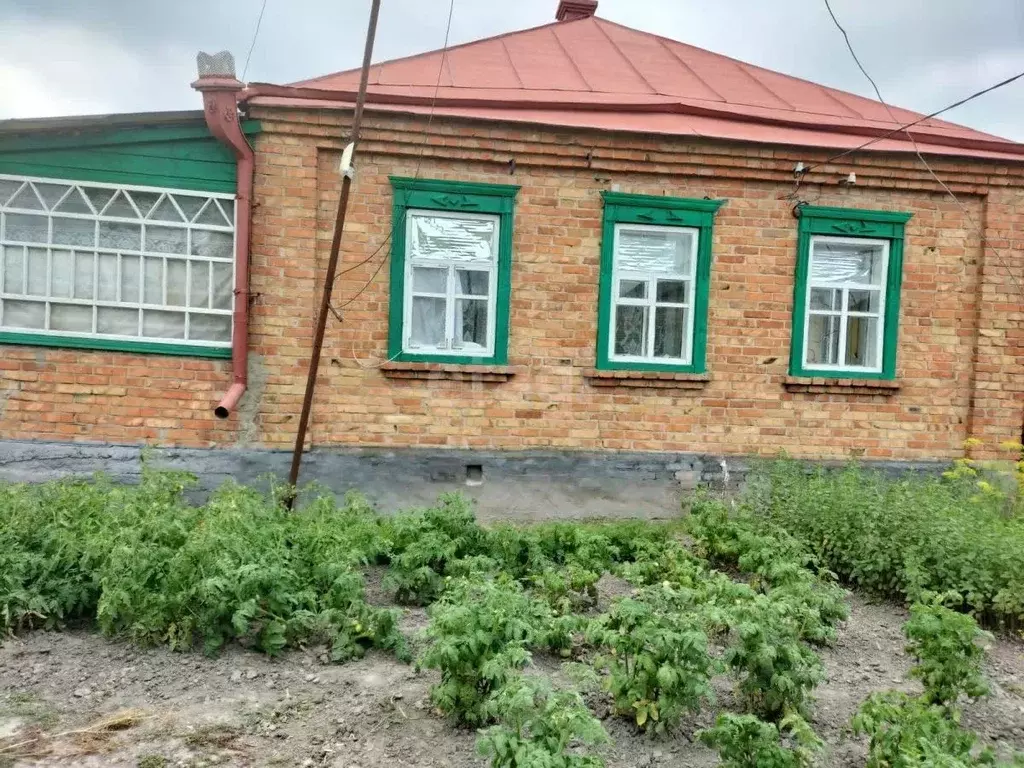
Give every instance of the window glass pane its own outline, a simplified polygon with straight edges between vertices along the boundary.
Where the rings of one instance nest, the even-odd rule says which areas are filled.
[[[811,314],[809,318],[807,338],[806,343],[807,353],[806,358],[808,363],[834,365],[839,363],[839,342],[841,318],[837,316],[828,316]]]
[[[185,333],[185,314],[181,312],[171,312],[156,310],[143,310],[143,335],[148,337],[163,338],[184,339]]]
[[[5,237],[8,240],[37,243],[46,243],[48,238],[48,221],[46,217],[23,214],[9,214],[5,215],[6,221]]]
[[[169,259],[167,262],[167,304],[174,306],[186,306],[187,270],[185,260]]]
[[[682,307],[657,307],[655,317],[654,342],[654,357],[682,358],[684,350],[684,337],[686,330],[686,309]]]
[[[488,302],[484,300],[469,300],[461,299],[456,302],[455,329],[456,344],[460,347],[478,347],[482,349],[487,347],[488,319]]]
[[[0,207],[5,206],[14,194],[21,189],[23,183],[24,182],[6,179],[0,179]]]
[[[68,185],[38,182],[34,182],[35,189],[48,209],[53,209],[69,189]]]
[[[876,313],[880,312],[881,306],[881,292],[876,290],[850,290],[848,293],[848,310],[852,312],[865,312]]]
[[[621,270],[678,274],[691,274],[692,249],[694,236],[692,232],[681,230],[674,231],[642,230],[623,227],[619,229],[615,260],[617,268]]]
[[[156,202],[160,197],[160,194],[134,190],[130,192],[130,196],[135,203],[142,217],[147,217]]]
[[[144,266],[145,271],[144,282],[144,303],[151,304],[163,304],[163,260],[159,258],[146,258]]]
[[[149,224],[146,228],[145,237],[145,250],[162,253],[186,254],[187,250],[187,235],[185,229],[165,227]]]
[[[212,307],[216,309],[231,309],[233,292],[233,272],[231,264],[215,263],[211,265],[213,273],[213,288]]]
[[[477,271],[460,270],[456,272],[459,280],[458,289],[462,294],[477,296],[487,296],[489,285],[489,272]]]
[[[189,338],[194,340],[230,342],[231,338],[231,316],[198,314],[192,313],[189,319]]]
[[[627,280],[620,280],[619,285],[619,294],[621,298],[645,299],[647,295],[647,281]]]
[[[93,300],[94,257],[94,253],[76,253],[75,258],[75,274],[74,297],[80,299]]]
[[[174,199],[189,221],[193,220],[202,208],[207,198],[182,195],[173,195]]]
[[[52,251],[52,257],[51,282],[50,295],[56,297],[71,298],[72,283],[74,268],[73,254],[68,251]]]
[[[219,226],[227,226],[228,224],[220,210],[213,200],[211,199],[198,216],[194,219],[195,223]]]
[[[101,213],[105,216],[134,219],[138,218],[138,214],[135,208],[129,201],[123,191],[118,191]]]
[[[812,288],[810,295],[810,309],[813,310],[837,311],[841,309],[841,303],[842,291],[838,289]]]
[[[229,233],[200,230],[193,230],[191,234],[192,239],[191,250],[192,255],[198,255],[213,258],[231,259],[233,255],[233,235]],[[185,252],[183,247],[180,253]]]
[[[407,233],[413,258],[438,259],[462,262],[493,262],[495,257],[492,246],[498,226],[498,219],[457,218],[420,213],[409,213]]]
[[[139,302],[140,298],[140,259],[136,256],[121,256],[121,301],[130,302]]]
[[[114,301],[117,297],[117,256],[112,254],[100,254],[98,257],[99,262],[98,269],[98,275],[97,298],[102,301]]]
[[[69,331],[79,333],[92,333],[92,317],[93,311],[92,306],[51,304],[50,315],[50,330]]]
[[[878,318],[860,317],[850,317],[848,321],[846,343],[846,366],[861,366],[875,368],[879,367],[880,363],[878,356]]]
[[[141,250],[141,225],[125,223],[101,221],[99,225],[99,247],[112,249],[137,251]]]
[[[174,206],[169,197],[165,196],[156,206],[150,215],[151,219],[155,220],[177,222],[182,222],[183,218]]]
[[[234,210],[235,206],[233,200],[215,199],[215,203],[228,223],[233,225],[234,221]]]
[[[436,269],[416,267],[413,270],[413,291],[417,292],[445,294],[447,291],[448,268]]]
[[[2,324],[9,327],[17,328],[40,329],[45,328],[45,304],[41,302],[36,302],[6,300],[2,302],[3,307]]]
[[[884,248],[882,244],[868,243],[839,242],[817,237],[813,242],[811,261],[810,278],[814,283],[846,282],[881,285],[884,280]]]
[[[441,347],[445,340],[445,317],[446,299],[437,298],[413,297],[411,309],[410,331],[412,343],[419,346]]]
[[[614,347],[615,355],[646,356],[647,339],[648,311],[647,306],[639,306],[619,305],[616,310],[615,342]]]
[[[95,208],[98,213],[103,212],[105,207],[111,200],[116,191],[108,188],[86,187],[84,189],[86,195]]]
[[[82,194],[78,189],[75,189],[54,209],[59,212],[70,213],[87,214],[91,215],[93,212]]]
[[[126,336],[138,336],[138,328],[139,311],[133,309],[99,307],[97,311],[97,329],[99,333]]]
[[[86,219],[71,219],[54,216],[52,222],[53,230],[52,243],[61,245],[95,247],[95,221]]]
[[[189,305],[192,307],[209,307],[209,264],[204,262],[192,262],[189,265],[191,283]]]
[[[25,293],[24,277],[25,255],[25,249],[20,246],[9,246],[4,248],[4,292],[8,293],[21,294]]]
[[[44,296],[48,295],[47,276],[47,267],[48,257],[46,249],[30,248],[28,252],[28,278],[27,293],[31,295]]]
[[[659,280],[657,284],[657,301],[668,303],[686,303],[687,299],[687,281],[669,281]]]
[[[35,192],[31,183],[26,183],[19,193],[14,196],[7,205],[12,208],[44,211],[44,206]]]

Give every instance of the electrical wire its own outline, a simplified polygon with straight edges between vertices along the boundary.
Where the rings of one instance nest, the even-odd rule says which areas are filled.
[[[935,182],[939,184],[949,197],[954,201],[971,224],[979,233],[984,243],[983,228],[976,223],[971,212],[944,181],[937,175],[924,156],[909,129],[913,125],[968,101],[990,91],[1024,77],[1024,72],[982,91],[937,113],[918,120],[901,128],[912,146],[916,155]],[[832,20],[843,36],[850,54],[862,73],[872,86],[879,101],[885,108],[893,122],[897,122],[892,110],[883,97],[877,84],[864,67],[851,43],[848,33],[839,21],[832,9],[829,0],[823,0]],[[1021,286],[1008,265],[1003,259],[1000,249],[990,245],[989,247],[1020,292]],[[842,154],[824,162],[827,164],[843,156]]]
[[[447,55],[450,41],[455,0],[450,0],[450,5],[447,20],[444,42],[441,52],[441,60],[424,135],[427,136],[433,121],[440,87],[447,59]],[[335,280],[346,274],[362,267],[377,257],[393,239],[394,229],[392,225],[385,239],[373,253],[359,262],[343,270],[336,276]],[[380,272],[387,259],[382,259],[373,273],[356,294],[339,306],[338,311],[350,305],[364,293]],[[427,145],[426,138],[421,147],[413,177],[415,179],[419,177]]]
[[[256,24],[252,40],[246,58],[242,74],[242,81],[245,82],[246,77],[252,55],[260,30],[262,21],[266,8],[267,0],[263,0]]]

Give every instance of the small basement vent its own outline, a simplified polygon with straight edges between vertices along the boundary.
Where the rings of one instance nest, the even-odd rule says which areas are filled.
[[[483,468],[481,464],[466,464],[466,485],[471,486],[478,486],[482,485],[484,481]]]

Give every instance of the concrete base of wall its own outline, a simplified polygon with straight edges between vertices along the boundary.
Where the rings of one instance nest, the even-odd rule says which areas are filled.
[[[677,515],[683,495],[697,487],[738,488],[748,472],[748,462],[741,457],[726,457],[697,454],[564,452],[554,451],[488,452],[456,450],[392,449],[315,449],[305,456],[301,480],[303,485],[314,482],[340,495],[352,490],[361,492],[385,512],[430,504],[443,492],[460,491],[476,500],[480,518],[521,520],[602,517],[668,518]],[[187,471],[197,475],[202,496],[228,480],[265,487],[288,476],[290,452],[249,449],[180,449],[98,444],[0,441],[0,481],[38,482],[102,472],[122,482],[137,482],[141,473],[143,453],[157,468]],[[947,465],[937,462],[887,462],[868,465],[896,472],[917,470],[933,472]]]

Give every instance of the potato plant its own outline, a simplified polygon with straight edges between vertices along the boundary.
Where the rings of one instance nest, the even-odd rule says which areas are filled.
[[[579,694],[573,691],[556,691],[548,684],[539,680],[520,676],[512,679],[492,696],[485,708],[488,718],[500,724],[481,730],[477,743],[478,752],[491,761],[491,768],[604,768],[605,762],[600,756],[569,751],[571,746],[577,745],[594,748],[607,743],[609,738],[598,720],[591,715]]]
[[[783,719],[779,725],[762,721],[754,715],[739,715],[726,713],[718,716],[714,727],[698,733],[701,741],[718,751],[722,768],[810,768],[824,745],[810,727],[799,715],[792,714]],[[792,745],[781,743],[784,735]]]
[[[526,595],[518,583],[512,580],[477,577],[453,580],[441,599],[430,608],[431,621],[426,633],[431,642],[420,661],[420,666],[441,670],[441,682],[431,689],[431,699],[439,709],[457,722],[477,726],[487,723],[490,718],[487,701],[515,676],[530,659],[529,647],[547,641],[552,615],[547,605]]]
[[[588,640],[603,650],[595,663],[608,671],[606,686],[614,699],[616,711],[633,719],[639,728],[660,733],[673,726],[686,711],[698,711],[702,702],[714,699],[709,681],[716,667],[708,652],[707,638],[696,616],[679,612],[666,612],[643,600],[625,598],[618,601],[609,613],[594,622],[587,633]]]

